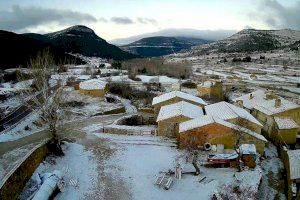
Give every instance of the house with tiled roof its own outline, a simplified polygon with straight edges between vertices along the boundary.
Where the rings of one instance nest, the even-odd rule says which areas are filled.
[[[287,174],[288,195],[288,199],[296,199],[300,198],[300,154],[300,150],[287,150],[285,147],[282,152],[282,158]]]
[[[220,102],[208,105],[204,108],[207,115],[209,115],[214,116],[237,125],[242,126],[260,134],[263,126],[259,121],[248,112],[244,109],[224,101],[223,101],[221,102]]]
[[[254,144],[259,153],[263,154],[265,145],[267,141],[261,134],[227,121],[216,116],[209,115],[205,115],[185,122],[180,123],[179,128],[179,146],[182,148],[197,148],[201,147],[205,144],[208,143],[212,145],[216,145],[220,144],[224,145],[224,149],[232,149],[236,148],[237,141],[238,139],[240,144]]]
[[[190,94],[179,91],[172,91],[153,98],[152,105],[154,107],[154,111],[157,115],[159,112],[161,107],[167,105],[168,105],[182,101],[188,102],[192,104],[196,105],[200,107],[203,107],[208,104],[203,100],[203,99]]]
[[[177,131],[179,123],[190,120],[191,119],[199,117],[204,115],[203,112],[202,108],[196,105],[187,102],[181,101],[180,102],[168,105],[162,106],[160,110],[157,118],[158,128],[158,134],[162,136],[175,137],[177,137]]]
[[[239,97],[234,100],[236,104],[249,110],[253,116],[257,118],[263,125],[262,129],[266,136],[272,139],[277,142],[281,140],[282,143],[291,144],[295,143],[299,131],[300,121],[300,105],[294,103],[276,95],[272,91],[258,90],[249,94]],[[292,127],[289,125],[293,125]],[[294,125],[297,124],[297,126]]]
[[[105,95],[107,88],[107,83],[101,80],[97,79],[89,79],[91,80],[84,81],[79,83],[79,92],[83,94],[95,97],[99,97],[103,98]]]

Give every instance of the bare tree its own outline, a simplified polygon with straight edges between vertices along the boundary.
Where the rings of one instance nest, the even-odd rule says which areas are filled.
[[[236,126],[235,127],[233,130],[234,133],[236,137],[235,144],[235,149],[238,149],[241,144],[242,140],[243,141],[245,135],[244,131],[245,132],[246,121],[240,118],[237,118],[236,122],[235,123]]]
[[[62,91],[66,80],[59,80],[54,84],[50,82],[51,76],[52,75],[57,73],[58,66],[55,63],[54,56],[48,51],[50,50],[46,50],[37,54],[36,59],[31,59],[28,65],[28,69],[31,71],[31,75],[33,82],[34,87],[22,91],[22,100],[25,105],[32,110],[35,110],[39,113],[42,120],[45,125],[48,126],[52,139],[50,143],[50,150],[57,155],[63,155],[57,131],[59,124],[62,120],[63,114],[61,107]]]
[[[235,123],[236,125],[234,129],[233,128],[233,133],[234,133],[236,138],[235,143],[235,150],[237,154],[239,154],[238,150],[242,142],[245,138],[244,139],[245,135],[245,130],[244,130],[246,126],[246,121],[244,119],[238,118],[236,122]],[[242,170],[240,164],[238,166],[239,171],[241,171]]]

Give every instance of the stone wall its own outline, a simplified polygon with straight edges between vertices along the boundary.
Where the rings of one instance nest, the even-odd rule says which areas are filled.
[[[44,159],[48,151],[46,141],[37,146],[24,157],[20,162],[20,164],[15,167],[11,172],[11,173],[4,177],[3,182],[5,183],[1,186],[0,193],[0,199],[17,199],[20,193],[21,193],[27,182],[31,177],[33,173],[40,164]]]
[[[189,120],[191,119],[183,116],[177,116],[179,117],[175,117],[164,120],[158,122],[158,135],[160,136],[173,137],[177,137],[178,135],[178,127],[179,123],[184,122]]]
[[[202,146],[206,143],[210,143],[214,145],[219,144],[223,144],[226,149],[234,149],[235,147],[236,140],[237,138],[235,133],[231,128],[215,123],[208,125],[190,130],[180,133],[179,138],[179,147],[181,148],[185,148],[189,146],[196,148],[200,146]],[[241,138],[240,144],[255,144],[257,151],[261,154],[263,154],[265,145],[265,142],[258,139],[248,134],[244,133]]]
[[[82,95],[83,94],[95,97],[99,97],[104,98],[105,94],[105,90],[101,89],[97,90],[89,90],[79,89],[79,91]]]

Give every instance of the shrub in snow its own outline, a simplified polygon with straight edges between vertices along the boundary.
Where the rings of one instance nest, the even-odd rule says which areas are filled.
[[[197,84],[193,83],[195,82],[188,81],[187,82],[183,82],[181,85],[182,87],[191,88],[197,88]]]
[[[251,57],[249,56],[245,57],[241,60],[244,62],[251,62]]]
[[[256,191],[253,191],[253,190],[251,186],[241,186],[238,181],[235,181],[234,183],[227,185],[223,185],[219,187],[218,191],[215,192],[212,198],[214,200],[254,200],[258,199],[258,195]]]

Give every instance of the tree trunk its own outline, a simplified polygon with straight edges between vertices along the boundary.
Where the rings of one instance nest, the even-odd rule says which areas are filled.
[[[50,125],[50,132],[52,136],[52,140],[50,142],[48,147],[50,152],[57,156],[61,156],[64,155],[63,150],[62,150],[60,141],[57,134],[56,126],[56,122],[51,122]]]
[[[195,174],[196,176],[200,174],[200,169],[197,164],[197,157],[199,156],[195,155],[194,155],[192,163],[194,167],[196,170]]]

